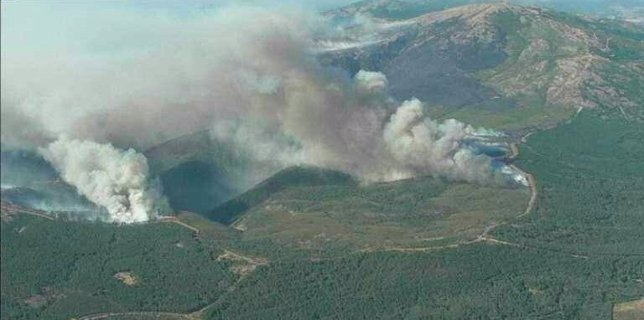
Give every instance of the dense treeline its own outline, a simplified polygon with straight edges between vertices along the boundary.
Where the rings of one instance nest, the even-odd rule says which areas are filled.
[[[63,319],[90,313],[138,310],[188,311],[203,306],[225,292],[234,279],[226,265],[216,260],[219,250],[206,248],[194,239],[190,231],[174,224],[156,224],[132,226],[118,226],[107,224],[52,221],[30,216],[16,216],[12,221],[2,224],[1,236],[2,286],[2,319]],[[119,272],[128,272],[136,279],[134,284],[126,285],[114,276]]]
[[[608,258],[585,259],[558,252],[498,245],[477,244],[434,253],[386,253],[356,254],[341,258],[319,261],[296,261],[280,263],[262,268],[219,304],[210,308],[209,319],[424,319],[525,319],[541,317],[559,319],[607,319],[610,315],[611,303],[625,297],[635,297],[642,293],[641,285],[633,280],[644,267],[641,259],[623,258],[618,265]]]
[[[498,236],[536,246],[543,246],[588,255],[638,256],[644,259],[644,129],[642,123],[605,119],[582,113],[575,121],[552,130],[531,136],[526,146],[522,148],[518,164],[536,176],[539,186],[539,196],[535,212],[519,225],[500,228],[497,232]]]

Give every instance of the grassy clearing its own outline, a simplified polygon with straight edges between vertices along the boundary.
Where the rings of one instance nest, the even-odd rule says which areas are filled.
[[[644,299],[643,299],[617,304],[614,306],[613,313],[613,320],[635,320],[644,319]]]
[[[426,177],[398,182],[363,185],[353,183],[310,186],[296,185],[278,189],[272,193],[265,193],[264,199],[245,206],[234,226],[242,230],[242,237],[246,240],[270,239],[286,245],[306,249],[313,249],[339,245],[362,249],[372,249],[396,247],[416,247],[437,244],[437,238],[442,245],[475,239],[489,225],[502,223],[518,215],[524,211],[529,199],[529,191],[523,188],[501,188],[449,182],[439,179]]]

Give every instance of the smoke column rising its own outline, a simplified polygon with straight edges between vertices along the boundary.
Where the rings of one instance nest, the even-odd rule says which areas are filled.
[[[238,147],[275,170],[294,164],[310,164],[346,171],[368,181],[394,180],[422,175],[432,175],[479,183],[496,183],[501,178],[491,167],[491,158],[475,154],[462,144],[462,140],[485,132],[451,119],[440,124],[427,118],[421,101],[411,99],[400,104],[387,94],[387,79],[382,73],[361,71],[352,77],[341,71],[321,66],[316,60],[315,47],[321,34],[333,34],[334,29],[318,16],[303,11],[239,7],[230,7],[182,18],[160,14],[137,13],[96,15],[95,20],[111,27],[107,37],[101,28],[71,28],[91,33],[88,48],[64,43],[79,37],[63,37],[61,48],[23,52],[3,36],[13,30],[3,25],[2,66],[2,147],[38,148],[68,182],[94,203],[107,208],[115,222],[141,222],[154,217],[165,202],[149,176],[146,158],[135,150],[143,150],[175,137],[210,128],[213,139]],[[96,48],[125,46],[117,41],[127,42],[128,49],[96,52]]]
[[[425,116],[421,102],[415,98],[404,102],[391,117],[384,130],[384,140],[389,152],[398,162],[400,166],[408,170],[407,176],[414,176],[418,174],[426,174],[437,173],[453,179],[481,183],[492,183],[495,173],[490,166],[491,159],[484,155],[475,155],[472,150],[463,146],[463,141],[468,138],[480,136],[481,132],[463,123],[453,119],[449,119],[441,123],[432,120]]]
[[[132,149],[126,150],[119,150],[108,144],[98,144],[94,142],[69,139],[64,137],[52,143],[46,148],[41,149],[41,153],[60,173],[62,179],[77,188],[78,192],[91,201],[107,209],[109,213],[109,222],[126,223],[144,222],[156,217],[165,202],[155,185],[148,180],[148,166],[146,158]]]

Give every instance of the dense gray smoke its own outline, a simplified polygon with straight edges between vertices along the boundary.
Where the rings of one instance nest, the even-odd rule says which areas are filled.
[[[413,176],[419,173],[427,174],[437,172],[453,179],[470,181],[482,183],[491,182],[494,174],[490,165],[490,157],[483,155],[477,155],[470,149],[462,146],[464,139],[484,137],[490,133],[485,130],[476,130],[470,126],[450,118],[442,123],[431,120],[423,114],[423,105],[416,98],[403,103],[391,117],[384,130],[384,141],[390,153],[406,171],[402,171],[403,177]]]
[[[482,139],[496,133],[482,129],[477,129],[452,119],[439,123],[425,116],[423,104],[417,99],[405,100],[399,107],[386,93],[387,79],[382,73],[359,71],[351,81],[343,82],[342,87],[331,82],[308,94],[298,88],[282,87],[283,93],[279,95],[268,95],[260,102],[270,104],[273,98],[276,109],[281,115],[278,119],[270,120],[263,116],[256,118],[254,113],[246,113],[234,122],[215,122],[211,131],[214,138],[223,142],[232,142],[239,148],[244,149],[256,159],[262,161],[272,161],[277,168],[291,165],[306,164],[338,169],[357,175],[366,181],[389,181],[430,174],[446,177],[452,179],[487,184],[503,180],[491,167],[491,159],[484,155],[478,155],[462,143],[467,139]],[[323,103],[330,100],[335,103]]]
[[[414,99],[399,104],[387,94],[387,79],[382,73],[361,71],[352,78],[342,71],[322,67],[315,58],[317,38],[335,32],[319,18],[302,12],[280,13],[258,8],[229,8],[189,19],[153,16],[136,17],[126,21],[131,29],[143,22],[148,23],[144,49],[113,53],[74,52],[77,48],[64,48],[63,53],[23,54],[2,48],[2,146],[37,147],[60,173],[62,178],[93,202],[106,208],[115,222],[137,222],[153,218],[165,201],[149,178],[146,157],[129,148],[142,150],[178,136],[209,128],[213,139],[235,145],[275,169],[295,164],[311,164],[347,171],[369,181],[392,180],[430,174],[470,182],[493,183],[497,178],[489,157],[475,154],[462,143],[464,139],[488,134],[454,120],[438,123],[426,117],[421,101]]]

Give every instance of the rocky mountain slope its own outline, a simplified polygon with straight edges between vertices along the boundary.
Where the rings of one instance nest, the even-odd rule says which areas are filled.
[[[320,56],[323,63],[342,67],[352,72],[362,69],[381,71],[387,75],[392,93],[400,100],[415,96],[434,105],[433,111],[441,116],[449,116],[480,124],[508,129],[518,129],[534,126],[550,126],[567,118],[583,108],[601,108],[610,113],[618,113],[627,118],[643,118],[642,101],[644,82],[644,30],[634,25],[592,19],[545,9],[496,3],[464,6],[405,19],[390,19],[374,18],[369,27],[348,23],[347,34],[357,45],[325,50]],[[355,8],[328,14],[333,18],[341,17],[346,20],[352,14],[364,21],[364,9]],[[370,42],[360,41],[368,37]]]

